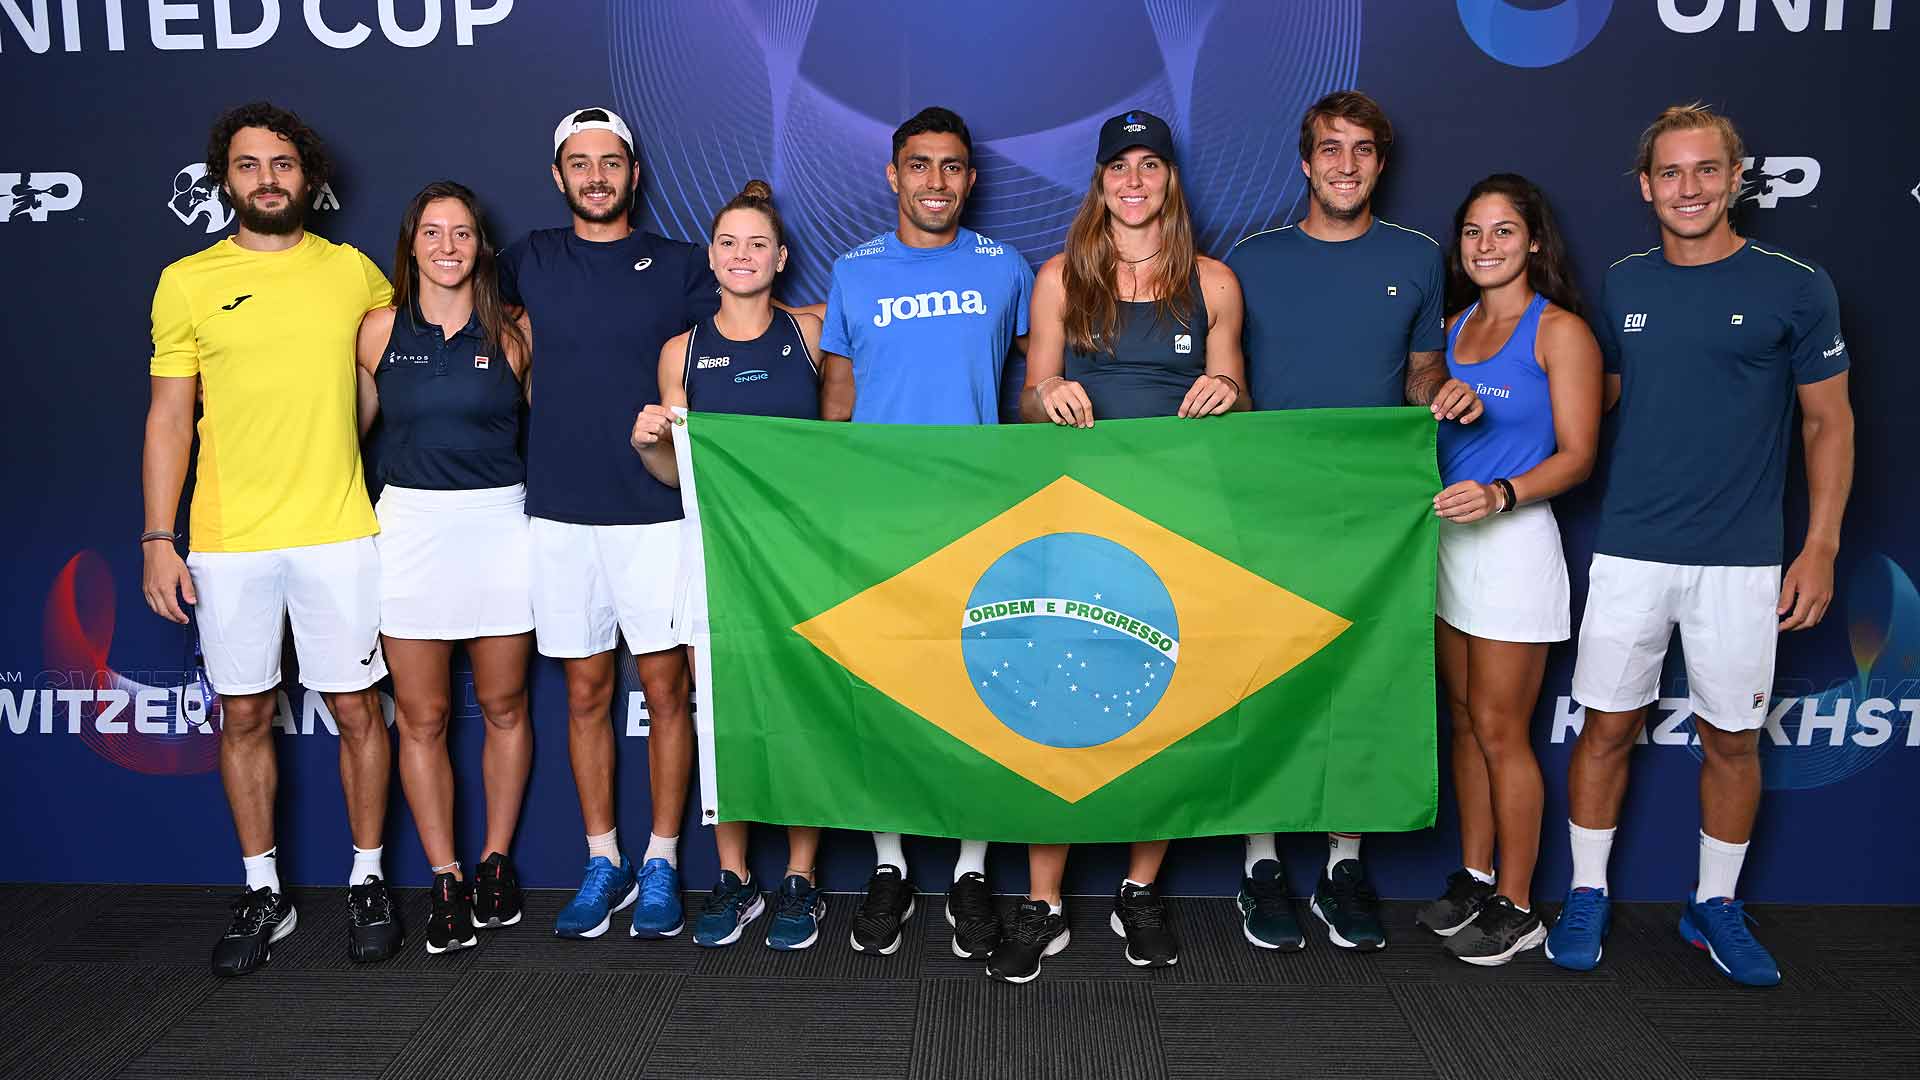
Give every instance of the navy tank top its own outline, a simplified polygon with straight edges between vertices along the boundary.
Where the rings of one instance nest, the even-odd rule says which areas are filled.
[[[787,312],[776,308],[770,324],[760,336],[750,341],[735,341],[720,334],[712,315],[703,319],[689,332],[683,378],[689,410],[696,411],[806,419],[819,419],[819,378],[816,360],[808,349],[797,321]]]
[[[1065,378],[1080,383],[1091,401],[1095,420],[1174,416],[1196,380],[1205,372],[1208,313],[1196,274],[1187,286],[1192,300],[1191,326],[1157,318],[1156,302],[1120,301],[1119,322],[1111,350],[1087,354],[1069,347],[1065,356]]]
[[[1536,337],[1546,297],[1536,295],[1516,324],[1507,341],[1488,360],[1466,364],[1457,362],[1455,346],[1461,329],[1478,309],[1477,301],[1450,329],[1447,339],[1447,359],[1450,374],[1473,388],[1485,407],[1483,414],[1474,424],[1441,423],[1437,432],[1440,473],[1446,486],[1468,478],[1482,483],[1521,475],[1557,451],[1557,443],[1547,374],[1536,358]]]
[[[525,481],[525,463],[518,446],[522,403],[522,388],[503,349],[486,341],[476,314],[451,338],[422,316],[416,303],[396,313],[389,341],[375,374],[382,420],[380,479],[390,485],[435,490],[466,490],[510,486]]]

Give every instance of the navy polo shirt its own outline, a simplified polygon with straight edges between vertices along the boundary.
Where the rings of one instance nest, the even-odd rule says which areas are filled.
[[[1344,242],[1317,241],[1296,225],[1254,234],[1238,242],[1224,260],[1239,279],[1245,302],[1244,353],[1252,407],[1259,410],[1342,407],[1387,407],[1404,405],[1407,355],[1445,348],[1443,311],[1445,277],[1441,247],[1425,234],[1376,218],[1365,234]]]
[[[517,445],[521,411],[521,386],[503,349],[489,345],[476,313],[450,338],[422,315],[416,302],[395,313],[390,336],[375,375],[382,420],[379,475],[385,484],[432,490],[471,490],[522,484],[526,469]]]
[[[1769,566],[1782,563],[1784,480],[1797,388],[1847,371],[1850,359],[1840,331],[1836,293],[1826,272],[1777,248],[1749,241],[1732,255],[1707,265],[1678,267],[1666,261],[1660,248],[1621,259],[1606,274],[1600,337],[1607,372],[1621,377],[1621,393],[1595,551],[1618,557],[1682,565]]]
[[[525,306],[533,336],[532,399],[527,442],[527,512],[530,516],[581,524],[649,524],[682,517],[680,494],[651,477],[628,442],[635,416],[645,405],[659,402],[658,361],[663,342],[718,310],[717,286],[702,248],[639,230],[616,242],[582,240],[569,228],[537,231],[500,253],[500,290],[508,303]]]

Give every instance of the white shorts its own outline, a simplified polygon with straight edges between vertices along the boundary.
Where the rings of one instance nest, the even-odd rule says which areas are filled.
[[[522,634],[534,628],[530,591],[531,559],[523,484],[472,490],[430,490],[387,485],[375,509],[382,529],[377,538],[381,570],[381,633],[396,638],[465,641],[473,638]]]
[[[1590,709],[1615,713],[1637,709],[1655,701],[1665,655],[1675,626],[1680,632],[1693,714],[1726,731],[1755,730],[1765,723],[1774,671],[1781,569],[1777,566],[1688,566],[1595,555],[1591,564],[1589,593],[1580,633],[1572,690],[1574,700]]]
[[[1570,637],[1569,588],[1560,532],[1549,504],[1540,502],[1462,525],[1443,521],[1440,526],[1436,616],[1461,632],[1487,640],[1514,642],[1558,642]]]
[[[635,525],[589,525],[530,518],[532,603],[538,652],[552,658],[583,658],[613,649],[623,633],[629,650],[640,656],[678,646],[672,623],[680,557],[680,521]]]
[[[291,621],[301,684],[320,692],[363,691],[388,674],[379,643],[380,582],[379,553],[372,536],[336,543],[248,552],[191,552],[186,559],[198,600],[194,611],[208,680],[217,693],[231,695],[255,694],[279,686],[284,627]]]

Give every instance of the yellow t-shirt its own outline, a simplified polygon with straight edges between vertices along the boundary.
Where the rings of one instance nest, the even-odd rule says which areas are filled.
[[[202,552],[254,551],[337,542],[375,534],[378,528],[365,487],[356,420],[355,334],[364,313],[392,303],[392,288],[382,272],[357,249],[308,234],[295,247],[275,253],[246,250],[228,238],[170,265],[162,273],[153,299],[151,375],[201,378],[204,392],[196,482],[189,519],[190,548]]]

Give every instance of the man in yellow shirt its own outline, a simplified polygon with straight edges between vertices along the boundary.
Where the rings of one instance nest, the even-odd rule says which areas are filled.
[[[273,823],[278,771],[271,737],[284,627],[290,619],[302,683],[322,693],[339,729],[342,777],[355,852],[349,880],[349,955],[356,961],[383,960],[398,951],[402,934],[379,864],[391,751],[374,684],[387,673],[378,638],[377,526],[364,484],[355,414],[354,338],[363,313],[390,305],[393,293],[383,273],[358,250],[306,233],[303,218],[313,190],[327,179],[328,165],[321,140],[292,113],[257,102],[225,113],[211,131],[207,168],[239,222],[236,234],[170,265],[161,274],[152,304],[151,402],[144,445],[144,593],[153,611],[180,624],[188,621],[182,602],[195,610],[208,679],[221,701],[221,770],[243,855],[247,886],[211,959],[216,975],[244,975],[267,961],[272,943],[293,931],[297,914],[278,881]],[[181,560],[173,527],[194,438],[197,388],[204,391],[187,560]]]

